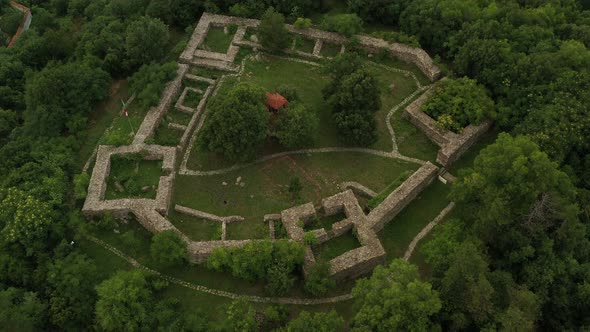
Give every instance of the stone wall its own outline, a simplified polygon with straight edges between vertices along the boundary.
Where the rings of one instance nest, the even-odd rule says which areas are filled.
[[[436,121],[421,110],[423,105],[434,92],[434,89],[431,88],[409,105],[406,108],[402,116],[407,119],[415,126],[421,130],[431,141],[440,146],[443,146],[447,144],[452,140],[456,138],[456,134],[451,132],[447,132],[443,130],[436,125]]]
[[[486,120],[479,125],[470,125],[466,127],[458,138],[443,146],[439,151],[437,157],[437,162],[447,167],[454,163],[458,159],[478,140],[491,128],[493,124],[491,120]]]
[[[373,231],[378,232],[383,228],[386,223],[390,221],[432,182],[436,178],[438,169],[436,166],[429,162],[427,162],[390,194],[383,202],[370,212],[367,217]]]
[[[176,95],[178,95],[182,86],[182,80],[187,71],[188,71],[189,65],[185,64],[179,64],[178,66],[177,75],[175,79],[167,84],[159,103],[157,106],[150,109],[144,119],[133,140],[133,144],[142,144],[153,135],[161,120],[170,107]]]
[[[210,221],[221,223],[225,223],[240,222],[244,221],[244,218],[240,216],[229,216],[223,217],[212,214],[205,212],[193,209],[179,205],[175,205],[175,211],[184,214],[201,219],[204,219]]]
[[[446,167],[451,165],[464,153],[486,132],[490,129],[493,123],[489,120],[486,120],[479,125],[470,125],[464,128],[460,135],[451,131],[442,129],[437,126],[436,121],[420,109],[434,92],[434,88],[431,88],[407,107],[403,113],[403,117],[409,120],[412,124],[418,128],[433,142],[441,147],[437,156],[437,162]]]
[[[195,63],[196,59],[201,61],[200,65],[221,66],[225,63],[233,61],[231,46],[227,55],[217,54],[210,54],[205,51],[196,50],[205,39],[210,25],[224,26],[234,24],[247,28],[256,28],[261,22],[257,20],[204,13],[195,29],[187,47],[180,57],[180,61],[184,63]],[[433,62],[431,58],[424,50],[399,43],[391,43],[384,40],[363,35],[357,35],[361,47],[371,52],[388,51],[392,56],[415,65],[432,81],[438,79],[440,75],[440,70]],[[290,32],[316,41],[313,52],[307,53],[294,50],[285,50],[286,52],[313,58],[320,58],[321,49],[324,43],[343,45],[348,43],[349,39],[342,35],[332,32],[314,29],[297,29],[291,25],[285,25]],[[245,30],[239,30],[232,42],[232,46],[245,46],[258,49],[262,49],[261,44],[243,39]]]
[[[230,241],[199,241],[201,242],[189,241],[187,246],[188,256],[188,260],[192,263],[198,264],[205,263],[215,248],[242,247],[253,240],[232,240]]]

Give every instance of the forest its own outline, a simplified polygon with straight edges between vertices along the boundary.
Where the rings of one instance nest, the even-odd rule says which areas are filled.
[[[12,48],[5,47],[19,20],[7,0],[0,1],[0,331],[66,330],[129,331],[238,331],[277,330],[281,331],[514,330],[580,331],[590,329],[590,78],[590,0],[246,0],[22,0],[18,2],[31,8],[33,19],[30,29],[22,34]],[[97,262],[79,245],[91,226],[80,212],[86,181],[79,177],[83,151],[93,144],[96,107],[109,96],[115,83],[129,78],[130,88],[146,108],[155,104],[202,12],[261,18],[270,6],[285,17],[286,22],[317,27],[349,35],[363,33],[426,49],[457,91],[477,86],[463,100],[461,107],[472,107],[494,119],[499,136],[478,154],[472,166],[461,172],[448,197],[457,205],[451,221],[438,226],[423,252],[432,273],[421,277],[416,266],[395,259],[388,267],[378,267],[370,277],[358,280],[353,290],[354,301],[352,317],[345,317],[333,311],[290,316],[281,308],[266,308],[267,323],[259,325],[256,308],[246,301],[233,301],[225,310],[227,323],[210,327],[198,304],[192,314],[180,314],[178,299],[159,296],[166,283],[136,269],[104,276]],[[153,258],[165,266],[183,253],[176,239],[163,233],[152,240]],[[233,269],[231,259],[218,257],[227,270]],[[168,257],[157,256],[164,251],[181,253]],[[375,137],[359,137],[358,141],[374,141]],[[129,137],[110,137],[115,142]]]

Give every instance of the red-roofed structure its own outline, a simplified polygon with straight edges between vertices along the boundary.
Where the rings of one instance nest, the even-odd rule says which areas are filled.
[[[267,99],[265,103],[270,112],[275,112],[285,107],[288,106],[288,100],[284,97],[278,93],[274,93],[266,92],[266,95]]]

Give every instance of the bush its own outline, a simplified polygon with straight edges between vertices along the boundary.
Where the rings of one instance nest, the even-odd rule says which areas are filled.
[[[175,78],[178,66],[176,62],[170,62],[162,64],[153,64],[143,65],[129,80],[130,91],[137,94],[137,99],[145,109],[157,104],[160,99],[161,94],[165,88],[167,82]]]
[[[227,271],[231,272],[233,276],[251,281],[260,280],[265,280],[267,284],[267,291],[272,292],[283,292],[290,283],[290,278],[291,274],[302,266],[305,250],[300,244],[286,240],[278,240],[274,242],[267,240],[262,241],[251,242],[242,247],[216,248],[212,253],[207,262],[207,268],[217,271]]]
[[[355,14],[338,14],[340,15],[326,16],[321,25],[322,28],[329,31],[337,32],[349,37],[355,34],[362,32],[362,27],[363,21]]]
[[[299,198],[301,190],[302,190],[302,185],[300,179],[297,177],[293,177],[290,181],[288,188],[289,194],[290,192],[294,200],[295,199]]]
[[[313,231],[309,231],[304,234],[304,244],[309,246],[313,246],[318,244],[319,241],[318,240]]]
[[[292,275],[291,269],[290,271],[288,266],[281,264],[277,264],[269,267],[267,277],[267,282],[265,286],[265,290],[272,296],[277,296],[282,295],[289,291],[292,287],[294,285],[295,279]]]
[[[157,234],[152,237],[152,242],[150,246],[150,253],[153,260],[161,266],[165,267],[182,264],[187,256],[187,250],[186,245],[182,239],[175,232],[170,230],[171,231],[165,231]]]
[[[289,33],[285,26],[284,16],[281,14],[276,12],[273,7],[268,8],[263,16],[258,29],[258,36],[263,47],[275,52],[281,51],[289,46],[290,36],[289,38]]]
[[[90,177],[88,173],[86,172],[82,172],[84,173],[79,174],[74,177],[74,197],[76,200],[80,200],[85,199],[87,195],[87,191],[89,183]]]
[[[294,27],[297,29],[306,29],[310,28],[312,24],[312,20],[311,19],[299,17],[294,23]]]
[[[229,160],[234,161],[244,161],[253,157],[259,146],[266,140],[270,115],[264,104],[264,89],[257,86],[242,83],[235,87],[226,94],[215,99],[208,109],[210,113],[203,127],[199,141],[200,146],[209,151],[219,153]]]
[[[350,113],[340,112],[334,114],[333,118],[337,128],[341,140],[350,145],[369,146],[377,140],[377,136],[375,132],[376,124],[372,114],[362,113]]]
[[[319,261],[314,265],[310,268],[305,280],[304,289],[305,291],[314,296],[319,296],[324,295],[327,291],[336,286],[335,281],[331,278],[329,270],[330,267],[328,262],[323,261]]]
[[[494,102],[489,96],[486,90],[483,86],[477,84],[476,81],[468,78],[460,78],[458,79],[448,79],[442,82],[435,88],[433,96],[421,107],[423,111],[437,121],[437,125],[444,129],[459,133],[470,124],[476,125],[481,123],[486,118],[495,118],[494,106]]]
[[[319,120],[315,113],[314,114],[301,104],[299,105],[289,107],[280,111],[276,123],[276,135],[282,145],[291,149],[300,148],[306,146],[312,145],[314,138],[319,126]]]

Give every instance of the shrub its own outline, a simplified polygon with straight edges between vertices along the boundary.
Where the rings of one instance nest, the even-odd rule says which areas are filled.
[[[457,79],[448,79],[442,82],[435,88],[433,96],[421,107],[423,111],[437,121],[437,125],[444,129],[459,133],[468,125],[472,124],[476,125],[480,123],[486,118],[491,118],[495,117],[494,107],[494,102],[489,96],[486,90],[483,86],[477,84],[476,81],[468,78],[461,78]]]
[[[215,99],[211,104],[209,110],[210,114],[203,127],[199,141],[201,147],[212,152],[220,153],[230,161],[243,161],[253,157],[257,149],[267,138],[269,119],[270,115],[264,104],[264,89],[257,86],[242,83],[235,87],[226,94]]]
[[[304,289],[305,291],[314,296],[319,296],[324,295],[327,291],[336,286],[335,281],[331,278],[329,270],[330,267],[328,262],[323,261],[319,261],[314,265],[310,268],[305,280]]]
[[[1,31],[12,37],[17,31],[23,18],[23,14],[19,11],[13,8],[8,8],[0,20],[0,31]]]
[[[289,107],[279,112],[278,118],[276,122],[276,135],[282,145],[288,148],[293,149],[311,145],[319,126],[319,120],[315,113],[309,110],[301,104]]]
[[[300,193],[302,189],[302,185],[300,180],[298,177],[295,177],[291,178],[288,188],[289,194],[290,192],[292,196],[295,200],[296,199],[300,196]]]
[[[207,268],[217,271],[227,271],[231,272],[233,276],[251,281],[260,280],[266,281],[269,292],[282,292],[290,282],[290,275],[302,265],[305,251],[300,244],[286,240],[278,240],[274,242],[267,240],[251,242],[242,247],[216,248],[212,253],[207,262]],[[270,280],[271,277],[280,279],[278,280]]]
[[[304,235],[304,243],[309,246],[313,246],[318,244],[319,241],[318,240],[314,232],[310,231],[311,232],[306,232]]]
[[[333,118],[337,128],[341,140],[352,145],[365,146],[369,146],[377,140],[377,136],[375,132],[376,124],[372,114],[360,113],[350,113],[341,112],[334,114]]]
[[[74,196],[76,200],[80,200],[85,199],[87,195],[87,191],[89,183],[90,177],[88,173],[86,172],[82,172],[84,173],[79,174],[74,177]]]
[[[323,29],[330,31],[337,32],[349,37],[355,34],[362,32],[362,20],[355,14],[338,14],[340,15],[326,16],[324,20],[321,25]]]
[[[187,256],[187,250],[186,245],[182,239],[175,232],[170,230],[171,231],[165,231],[157,234],[152,237],[152,242],[150,246],[150,253],[153,260],[160,265],[164,267],[168,266],[179,265],[183,263]]]
[[[282,14],[276,12],[273,7],[268,8],[263,16],[258,29],[258,36],[263,47],[275,52],[281,51],[289,46],[289,40],[290,42],[289,34],[285,26],[284,17]]]
[[[312,20],[307,18],[298,17],[296,21],[294,23],[294,27],[297,29],[306,29],[310,28],[312,24]]]
[[[170,62],[162,64],[153,64],[143,65],[129,80],[130,89],[132,93],[136,93],[138,100],[144,108],[148,108],[157,104],[160,98],[161,93],[165,89],[166,83],[175,77],[178,66],[176,62]]]
[[[276,296],[284,294],[290,290],[294,284],[295,280],[296,279],[292,276],[292,272],[287,265],[280,264],[276,264],[269,267],[267,274],[267,282],[265,286],[265,290],[272,296]]]

